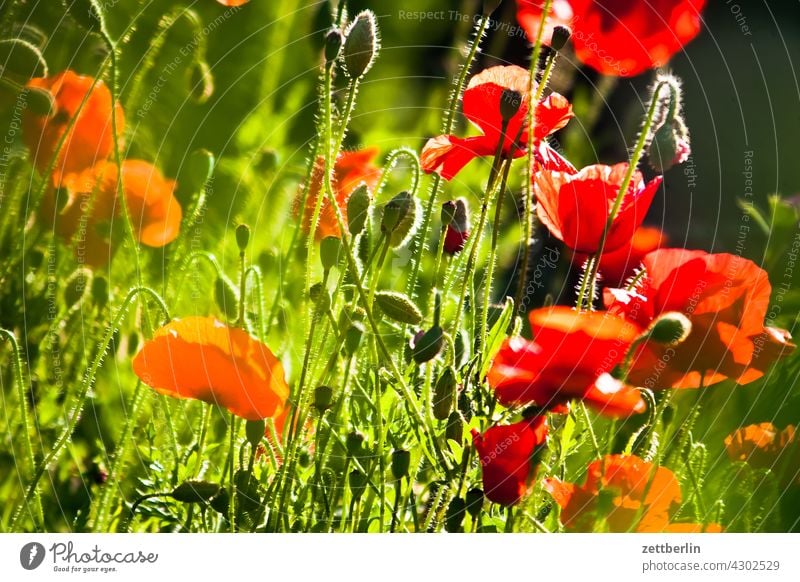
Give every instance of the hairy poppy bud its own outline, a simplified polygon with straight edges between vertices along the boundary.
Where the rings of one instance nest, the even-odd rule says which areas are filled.
[[[559,25],[554,27],[553,30],[550,45],[553,50],[559,51],[566,45],[571,35],[570,29],[564,26]]]
[[[384,207],[381,223],[381,231],[389,235],[399,228],[410,212],[413,204],[413,200],[407,191],[403,191],[390,200]]]
[[[235,233],[236,241],[240,252],[244,252],[249,244],[250,236],[250,229],[248,225],[244,224],[239,224],[236,228]]]
[[[92,278],[91,290],[91,294],[94,301],[98,308],[103,309],[108,302],[109,296],[108,280],[102,276],[96,276]]]
[[[377,25],[374,13],[368,9],[359,13],[347,29],[345,34],[344,51],[345,70],[350,77],[354,79],[362,76],[370,69],[374,62],[375,56],[379,49],[379,41],[377,31]]]
[[[264,437],[266,428],[266,421],[262,419],[258,420],[248,420],[245,424],[245,434],[248,442],[254,447],[258,445]]]
[[[321,415],[323,413],[330,408],[333,400],[333,390],[330,386],[320,385],[315,388],[314,395],[314,406]]]
[[[522,95],[518,92],[512,89],[504,89],[501,96],[500,103],[500,114],[503,121],[508,121],[516,115],[519,110],[522,103]]]
[[[463,440],[463,420],[461,416],[458,412],[454,411],[449,415],[445,432],[446,439],[452,440],[460,444]]]
[[[354,499],[356,500],[360,499],[366,490],[368,479],[361,471],[354,469],[348,474],[348,483]]]
[[[363,451],[364,437],[363,435],[355,431],[351,431],[346,438],[346,448],[347,452],[350,457],[356,457],[361,455]]]
[[[348,230],[353,237],[362,232],[367,221],[371,202],[370,194],[366,184],[360,184],[352,193],[347,203],[347,212]]]
[[[466,502],[460,497],[454,497],[447,508],[445,516],[445,530],[449,533],[458,533],[461,529],[462,524],[466,513]]]
[[[225,275],[216,278],[214,290],[215,294],[215,300],[219,309],[229,319],[233,319],[237,317],[238,313],[238,298],[233,284]]]
[[[469,237],[469,225],[468,208],[464,199],[460,198],[452,202],[454,205],[454,209],[451,219],[446,225],[444,245],[444,251],[452,255],[462,251]]]
[[[692,327],[691,321],[682,313],[678,312],[668,312],[663,314],[651,324],[646,333],[649,338],[658,343],[670,346],[674,346],[680,344],[687,338],[691,331]]]
[[[680,133],[672,123],[665,123],[656,130],[648,147],[647,153],[650,166],[659,173],[663,173],[673,167],[686,161],[691,153],[691,148],[688,139],[688,135],[680,135]]]
[[[441,219],[442,227],[445,228],[451,224],[455,217],[456,209],[456,201],[447,201],[442,204],[441,215]]]
[[[204,60],[198,60],[193,63],[189,70],[189,82],[190,97],[196,104],[201,105],[205,104],[213,94],[215,89],[213,75],[209,66]]]
[[[411,456],[409,450],[397,449],[392,452],[391,463],[391,471],[395,479],[399,480],[405,477],[409,474]]]
[[[476,487],[468,490],[466,496],[466,510],[474,520],[479,514],[482,509],[484,501],[484,494],[482,489]]]
[[[310,298],[313,302],[317,304],[319,311],[323,313],[328,311],[331,305],[331,299],[330,294],[327,289],[323,286],[321,282],[318,282],[311,286],[309,290]]]
[[[90,284],[92,275],[90,270],[83,268],[79,268],[70,275],[66,282],[64,292],[64,299],[65,303],[69,308],[77,304],[83,297],[85,293],[86,287]]]
[[[439,326],[435,325],[418,338],[413,347],[413,359],[418,365],[429,361],[436,357],[442,349],[444,342],[444,330]]]
[[[399,292],[385,291],[376,292],[375,301],[385,315],[398,322],[413,325],[419,324],[422,320],[423,316],[420,310],[409,297]]]
[[[447,367],[438,379],[434,387],[433,398],[433,414],[436,419],[443,420],[447,419],[455,403],[456,395],[457,380],[455,370],[451,367]]]
[[[178,501],[186,503],[201,503],[209,501],[217,495],[221,489],[219,484],[211,482],[198,480],[189,480],[182,483],[171,492],[170,496]]]
[[[326,63],[330,64],[334,62],[339,55],[343,42],[343,35],[338,29],[334,28],[329,31],[326,36],[324,52]]]
[[[345,338],[344,347],[347,354],[351,356],[357,352],[360,346],[365,330],[364,326],[359,322],[352,322],[345,333]]]
[[[327,271],[338,265],[342,246],[339,237],[330,236],[322,239],[320,243],[320,259],[324,270]]]

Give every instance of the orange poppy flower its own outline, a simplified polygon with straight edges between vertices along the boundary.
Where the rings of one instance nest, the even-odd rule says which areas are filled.
[[[732,461],[743,461],[756,468],[767,468],[780,475],[784,474],[784,469],[789,472],[788,479],[800,481],[800,477],[797,473],[800,469],[800,446],[795,438],[796,431],[794,425],[789,425],[781,432],[770,421],[746,426],[727,436],[724,440],[727,453]]]
[[[194,316],[175,320],[158,329],[132,361],[133,370],[142,381],[160,393],[171,397],[195,399],[224,407],[234,414],[247,420],[258,420],[279,415],[283,409],[289,394],[282,364],[267,346],[242,329],[230,327],[212,317]]]
[[[336,200],[345,222],[347,218],[347,203],[352,193],[361,183],[365,183],[371,190],[377,186],[381,171],[372,163],[378,152],[377,148],[371,147],[359,150],[341,152],[334,165],[331,184]],[[324,159],[318,156],[312,171],[309,190],[302,216],[302,226],[307,235],[310,231],[312,220],[318,197],[322,193],[324,173]],[[315,237],[317,241],[330,236],[341,236],[335,211],[326,196],[322,202],[318,225]],[[301,200],[299,196],[297,201],[298,207]],[[295,210],[299,214],[299,207]]]
[[[674,474],[667,468],[656,466],[636,456],[608,455],[593,462],[588,466],[586,482],[582,485],[567,483],[555,478],[545,479],[544,486],[561,508],[561,521],[567,530],[575,532],[593,532],[600,520],[604,520],[606,529],[612,532],[660,532],[721,531],[718,525],[701,526],[697,524],[671,523],[673,513],[679,507],[681,500],[680,484]]]
[[[604,312],[578,312],[568,307],[559,306],[534,310],[529,315],[534,341],[518,337],[506,340],[495,357],[486,378],[502,405],[531,404],[544,408],[563,409],[563,405],[572,399],[581,399],[605,415],[620,417],[643,412],[646,405],[638,390],[624,384],[608,373],[622,361],[629,347],[642,331],[638,326],[620,317]]]
[[[537,199],[537,215],[553,236],[565,243],[569,248],[582,253],[592,254],[597,252],[606,223],[628,168],[628,163],[620,163],[613,166],[595,165],[588,166],[576,172],[544,170],[535,173],[532,179]],[[629,242],[645,217],[655,194],[661,185],[662,177],[658,176],[645,185],[641,172],[636,171],[609,232],[603,251],[613,251],[622,247]]]
[[[100,162],[91,168],[79,173],[65,175],[62,182],[63,189],[60,194],[53,188],[49,189],[44,198],[40,210],[41,221],[53,227],[64,240],[75,242],[79,260],[83,259],[91,266],[101,266],[106,264],[113,253],[112,234],[122,233],[122,226],[113,229],[113,219],[120,217],[121,207],[116,198],[118,173],[116,165],[110,162]],[[182,208],[173,194],[176,185],[175,181],[164,178],[158,169],[150,163],[139,160],[125,160],[122,165],[122,186],[131,220],[139,241],[146,246],[161,247],[172,241],[178,236],[182,217]],[[60,205],[56,197],[66,195],[66,203]]]
[[[640,226],[634,233],[632,238],[623,246],[613,251],[604,252],[600,260],[599,271],[602,278],[602,283],[606,286],[623,286],[626,280],[633,275],[635,271],[641,264],[642,259],[649,253],[660,248],[667,243],[668,237],[658,227]],[[582,253],[574,253],[575,262],[578,266],[583,265],[590,255]]]
[[[717,254],[681,249],[660,249],[647,254],[642,263],[646,273],[634,289],[605,289],[604,300],[609,310],[646,327],[663,313],[682,312],[692,323],[691,331],[685,341],[676,346],[667,346],[651,341],[643,342],[635,352],[628,379],[633,384],[650,388],[692,388],[714,384],[729,378],[743,384],[759,379],[772,363],[795,348],[787,331],[764,326],[764,319],[770,302],[771,288],[766,272],[751,261],[737,255]]]
[[[461,138],[451,135],[441,135],[430,139],[425,145],[420,156],[422,168],[427,173],[437,172],[446,180],[450,180],[468,163],[476,157],[494,156],[500,144],[502,127],[501,102],[505,91],[510,90],[519,94],[521,102],[517,111],[509,120],[502,146],[502,153],[506,158],[523,156],[529,140],[528,131],[524,129],[530,100],[528,71],[517,65],[491,67],[472,77],[463,96],[463,112],[465,117],[483,132],[480,136]],[[538,147],[548,135],[565,126],[573,115],[571,106],[566,98],[557,93],[552,93],[535,106],[534,146]],[[519,134],[520,140],[514,143]]]
[[[23,134],[36,166],[41,173],[46,170],[56,152],[59,141],[65,133],[72,119],[77,115],[77,119],[67,135],[58,156],[52,176],[54,185],[59,185],[65,174],[83,171],[108,158],[113,151],[112,109],[115,113],[118,134],[122,135],[124,124],[123,110],[119,102],[112,108],[112,95],[103,81],[98,81],[92,89],[93,78],[68,70],[51,77],[30,79],[28,86],[48,90],[54,98],[54,110],[47,116],[37,115],[27,110],[23,117]],[[87,101],[80,107],[85,97]]]
[[[483,435],[473,428],[472,433],[474,447],[479,455],[482,468],[482,478],[485,495],[493,502],[507,506],[516,504],[524,497],[538,465],[537,454],[545,445],[548,432],[548,425],[544,416],[536,416],[514,424],[503,426],[491,426]]]

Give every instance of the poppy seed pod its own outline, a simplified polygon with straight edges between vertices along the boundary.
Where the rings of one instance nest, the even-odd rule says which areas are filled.
[[[466,509],[467,511],[473,519],[477,517],[482,509],[484,501],[484,494],[482,489],[475,487],[468,490],[466,496]]]
[[[198,480],[190,480],[182,483],[171,492],[170,496],[176,500],[186,503],[201,503],[209,501],[217,495],[221,489],[219,484],[211,482]]]
[[[324,270],[327,271],[338,265],[341,249],[341,242],[339,238],[331,236],[323,238],[320,244],[320,259]]]
[[[367,477],[361,471],[354,469],[348,474],[348,483],[354,499],[357,500],[361,498],[366,490],[368,481]]]
[[[409,474],[411,456],[409,450],[397,449],[392,452],[391,463],[391,471],[395,479],[399,480],[405,477]]]
[[[431,360],[437,356],[443,347],[444,341],[444,330],[439,326],[435,325],[418,338],[413,347],[413,359],[418,364],[422,364]]]
[[[259,419],[257,420],[249,420],[245,422],[245,434],[248,442],[254,447],[258,445],[264,437],[266,428],[266,423],[264,419]]]
[[[345,441],[347,453],[350,457],[356,457],[361,455],[363,451],[363,445],[365,439],[363,435],[355,431],[351,431],[346,437],[346,441]]]
[[[382,311],[390,318],[401,323],[412,325],[417,325],[422,321],[423,316],[420,310],[409,297],[399,292],[386,291],[382,291],[375,294],[375,301]]]
[[[566,45],[571,35],[570,29],[565,26],[554,26],[551,39],[550,46],[553,50],[559,51]]]
[[[324,52],[326,63],[330,64],[334,62],[339,55],[343,42],[343,35],[338,29],[334,28],[329,31],[326,36]]]
[[[516,90],[506,88],[503,91],[500,101],[500,112],[502,120],[507,122],[514,117],[520,109],[522,102],[522,95]]]
[[[240,252],[244,252],[249,244],[250,236],[250,229],[248,225],[244,224],[239,224],[236,228],[235,233],[236,241]]]
[[[368,9],[358,14],[354,20],[346,30],[343,51],[346,72],[350,78],[355,79],[365,75],[373,64],[380,45],[378,36],[376,19],[374,13]]]
[[[359,322],[353,322],[349,326],[345,335],[344,349],[348,355],[353,356],[359,349],[365,330],[364,326]]]
[[[455,497],[450,503],[447,508],[445,516],[445,530],[449,533],[458,533],[461,529],[462,524],[466,513],[466,502],[460,497]]]
[[[320,385],[315,388],[314,395],[314,406],[321,415],[323,413],[330,408],[333,400],[333,390],[330,386]]]
[[[363,231],[369,215],[369,209],[371,202],[369,190],[366,184],[360,184],[352,193],[347,203],[347,212],[348,230],[352,236],[355,236]]]
[[[680,344],[688,337],[691,332],[692,326],[691,322],[687,316],[679,312],[668,312],[663,314],[651,324],[646,333],[649,338],[657,343],[669,346],[675,346]]]

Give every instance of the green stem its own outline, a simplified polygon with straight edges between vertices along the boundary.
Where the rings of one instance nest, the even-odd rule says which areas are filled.
[[[230,526],[230,530],[232,533],[236,531],[236,506],[235,467],[236,463],[235,456],[236,428],[236,416],[231,412],[229,423],[230,432],[228,454],[229,461],[228,486],[229,501],[228,510],[228,518]]]

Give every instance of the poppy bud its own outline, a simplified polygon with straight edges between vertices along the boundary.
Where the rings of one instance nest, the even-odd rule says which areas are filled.
[[[70,275],[66,282],[64,292],[64,299],[65,303],[69,308],[76,304],[83,298],[87,286],[91,280],[91,271],[84,268],[79,268]]]
[[[327,312],[331,305],[331,298],[327,289],[320,282],[311,286],[309,290],[310,299],[316,304],[321,312]]]
[[[418,365],[429,361],[436,357],[442,349],[444,342],[444,334],[443,329],[439,326],[435,325],[418,338],[413,347],[413,359]]]
[[[447,508],[445,516],[445,530],[449,533],[458,533],[461,529],[462,524],[466,513],[466,502],[460,497],[454,497]]]
[[[239,224],[236,228],[235,233],[238,249],[239,247],[240,252],[245,252],[250,240],[250,229],[248,225],[244,224]]]
[[[559,51],[566,45],[571,35],[570,29],[564,26],[559,25],[554,27],[553,30],[550,45],[553,50]]]
[[[338,265],[341,249],[341,242],[339,238],[334,236],[330,236],[322,239],[320,243],[320,259],[324,270],[327,271]]]
[[[440,376],[434,387],[433,398],[433,414],[436,419],[443,420],[447,419],[455,403],[457,382],[455,370],[451,367],[447,367]]]
[[[91,291],[92,298],[99,309],[103,309],[108,302],[109,297],[108,280],[102,276],[96,276],[92,278]]]
[[[266,428],[266,421],[262,419],[258,420],[248,420],[245,424],[245,433],[247,441],[254,447],[258,445],[264,437]]]
[[[363,230],[367,220],[371,202],[369,190],[366,184],[360,184],[352,193],[347,203],[347,212],[348,230],[352,236],[355,236]]]
[[[322,414],[331,407],[333,399],[333,389],[329,386],[321,385],[316,387],[314,393],[314,406],[320,414]]]
[[[406,219],[411,212],[414,202],[411,196],[407,191],[403,191],[390,200],[384,207],[381,223],[381,231],[394,239],[393,234],[405,226]]]
[[[452,255],[462,251],[469,237],[469,221],[467,205],[465,199],[459,198],[454,201],[455,208],[451,219],[448,223],[444,223],[446,227],[444,244],[443,247],[445,252]]]
[[[675,346],[681,343],[687,338],[691,331],[692,327],[691,321],[682,313],[678,312],[668,312],[663,314],[651,324],[646,333],[649,339],[661,344],[669,346]]]
[[[360,499],[366,490],[368,479],[361,471],[354,469],[348,474],[348,483],[354,499],[356,500]]]
[[[379,49],[379,41],[377,33],[377,26],[374,13],[368,9],[358,14],[345,32],[344,53],[345,69],[350,78],[356,79],[362,76],[370,69],[374,62],[375,56]]]
[[[463,421],[461,416],[458,412],[454,411],[449,415],[445,432],[446,439],[455,441],[455,442],[460,444],[463,440]]]
[[[182,483],[171,492],[170,496],[178,501],[186,503],[202,503],[210,500],[218,494],[221,488],[219,484],[211,482],[198,480],[189,480]]]
[[[391,471],[395,479],[399,480],[409,475],[409,472],[411,456],[409,450],[397,449],[392,452],[391,463]]]
[[[349,456],[354,457],[361,455],[364,442],[364,436],[356,431],[351,431],[346,438],[346,449]]]
[[[26,40],[19,38],[0,40],[0,60],[3,64],[3,76],[12,75],[25,79],[29,79],[33,77],[44,77],[48,75],[47,65],[38,47]]]
[[[691,149],[687,135],[681,136],[672,123],[665,123],[656,130],[648,147],[647,153],[650,166],[659,173],[663,173],[673,167],[686,161],[691,153]]]
[[[343,42],[343,35],[338,29],[334,28],[329,31],[326,36],[324,52],[326,63],[329,64],[333,63],[339,55]]]
[[[466,496],[466,510],[474,520],[478,516],[482,509],[484,501],[484,494],[482,489],[476,487],[468,490]]]
[[[196,104],[201,105],[206,104],[213,94],[215,89],[213,75],[209,66],[205,61],[200,60],[195,62],[191,67],[189,71],[190,76],[189,78],[190,96]]]
[[[229,319],[235,319],[238,314],[238,301],[236,292],[232,282],[225,276],[223,275],[216,278],[214,290],[216,303],[218,307],[225,316]]]
[[[501,96],[500,103],[500,109],[501,117],[504,121],[508,121],[516,115],[519,110],[522,103],[522,95],[518,92],[512,89],[504,89]]]
[[[399,292],[387,291],[376,292],[375,301],[385,315],[398,322],[413,325],[419,324],[422,320],[423,316],[420,310],[409,297]]]
[[[344,347],[347,354],[351,356],[357,352],[360,346],[365,329],[362,323],[356,322],[352,322],[348,328],[345,337]]]
[[[453,220],[454,220],[456,211],[456,201],[447,201],[442,204],[441,215],[441,219],[442,227],[444,228],[450,225]]]

